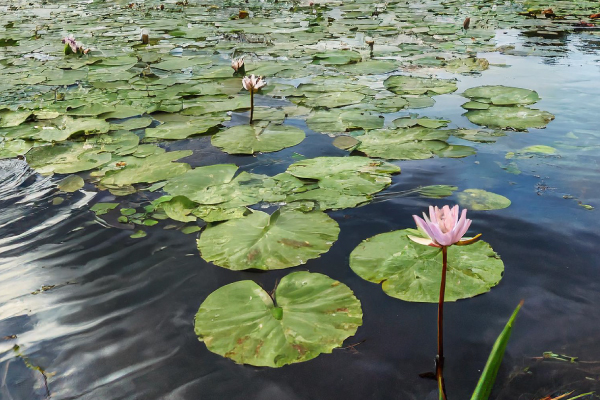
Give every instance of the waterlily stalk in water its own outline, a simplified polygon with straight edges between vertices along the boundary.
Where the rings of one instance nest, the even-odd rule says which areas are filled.
[[[443,344],[443,309],[446,285],[447,263],[447,248],[453,245],[466,245],[474,243],[478,241],[481,235],[480,234],[471,239],[461,240],[464,235],[470,227],[472,221],[466,218],[466,212],[468,211],[463,209],[459,219],[459,206],[457,205],[452,208],[445,206],[441,208],[429,206],[429,217],[423,212],[424,219],[414,215],[413,216],[419,230],[429,238],[411,236],[407,236],[415,242],[421,244],[441,248],[443,257],[441,282],[438,309],[438,353],[436,357],[436,379],[438,383],[439,395],[439,400],[445,400],[447,399],[443,375],[444,357]]]
[[[251,100],[250,121],[251,125],[253,121],[254,107],[254,93],[256,92],[267,84],[265,80],[260,76],[256,77],[254,74],[249,77],[247,76],[243,78],[242,83],[244,88],[250,92]]]

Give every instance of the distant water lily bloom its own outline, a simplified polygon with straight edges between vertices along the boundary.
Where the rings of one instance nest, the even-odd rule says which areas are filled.
[[[479,239],[479,235],[472,239],[460,241],[471,225],[472,221],[466,218],[467,209],[463,209],[459,216],[459,206],[455,205],[452,209],[447,205],[441,208],[429,206],[429,217],[423,212],[424,219],[414,215],[412,215],[420,231],[426,234],[430,238],[422,238],[408,235],[413,242],[434,247],[447,247],[455,244],[460,245],[464,245],[473,243]]]
[[[260,76],[256,77],[254,74],[249,77],[247,76],[243,78],[242,83],[244,88],[250,92],[251,101],[250,108],[250,118],[249,122],[251,125],[253,121],[254,109],[254,93],[266,85],[268,83]]]
[[[245,69],[244,60],[242,56],[241,58],[239,58],[232,60],[231,66],[235,73],[244,73],[245,71]]]
[[[250,77],[247,76],[243,78],[242,84],[243,84],[244,89],[245,89],[251,92],[251,93],[256,92],[263,87],[266,86],[267,82],[260,76],[256,77],[255,75],[251,75]]]
[[[68,45],[73,53],[77,53],[79,47],[72,34],[62,39],[62,43]]]
[[[65,48],[64,51],[65,55],[74,54],[86,54],[90,51],[89,49],[85,49],[80,43],[76,42],[75,37],[74,39],[73,35],[69,35],[69,36],[63,38],[61,42],[65,44]]]

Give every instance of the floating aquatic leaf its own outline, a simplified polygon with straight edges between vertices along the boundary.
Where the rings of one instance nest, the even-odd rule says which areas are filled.
[[[123,168],[117,167],[116,169],[107,171],[105,175],[100,181],[102,185],[121,186],[131,185],[137,183],[152,183],[174,177],[183,174],[190,169],[190,165],[183,163],[177,163],[171,162],[190,155],[192,151],[183,151],[167,152],[142,158],[131,156],[124,157],[120,162],[125,164]]]
[[[429,96],[439,95],[453,92],[457,90],[456,83],[452,80],[447,80],[432,78],[421,78],[412,76],[398,75],[387,78],[384,82],[384,84],[387,89],[392,92],[401,95],[423,95],[425,94]]]
[[[66,192],[74,192],[84,187],[84,179],[77,175],[71,175],[58,182],[58,187],[61,191]]]
[[[399,66],[398,62],[387,60],[367,60],[369,61],[360,62],[355,64],[345,65],[339,66],[338,69],[343,72],[349,73],[353,75],[374,75],[385,74],[397,70]]]
[[[454,186],[444,185],[432,185],[418,188],[417,191],[421,196],[429,198],[442,198],[447,197],[453,194],[459,187]]]
[[[442,253],[440,249],[417,244],[408,239],[407,235],[423,236],[418,230],[406,229],[380,234],[365,240],[354,249],[350,256],[350,268],[365,280],[376,283],[382,283],[382,288],[387,295],[407,301],[433,303],[438,301],[441,276]],[[448,250],[448,265],[445,301],[454,301],[475,296],[486,292],[500,282],[504,269],[503,262],[487,243],[480,241],[469,246],[451,246]]]
[[[345,339],[353,335],[362,323],[362,311],[360,302],[346,285],[321,274],[300,271],[292,273],[282,278],[272,297],[253,281],[240,281],[219,288],[205,299],[195,317],[195,332],[210,351],[231,359],[237,363],[271,367],[280,367],[288,364],[310,360],[322,353],[331,353],[333,349],[340,346]]]
[[[97,203],[92,206],[90,210],[94,212],[95,212],[96,215],[102,215],[107,213],[111,210],[116,209],[114,208],[118,207],[119,203]]]
[[[33,147],[27,154],[27,160],[30,166],[38,172],[42,174],[58,173],[65,174],[74,173],[94,169],[111,161],[111,153],[99,153],[98,150],[86,150],[83,143],[72,143],[70,144],[60,144],[49,146]]]
[[[8,158],[12,158],[25,155],[34,145],[34,142],[22,140],[23,139],[14,139],[12,140],[4,141],[0,142],[0,159]]]
[[[198,241],[198,247],[203,259],[222,267],[234,270],[256,269],[267,270],[288,268],[303,264],[310,259],[315,258],[328,251],[331,246],[337,239],[339,232],[338,224],[324,213],[320,212],[305,213],[298,211],[288,211],[284,209],[275,211],[271,216],[258,210],[245,217],[228,221],[214,226],[210,226],[203,232]]]
[[[400,173],[400,167],[389,163],[364,157],[354,157],[320,157],[302,160],[295,163],[289,166],[286,172],[299,178],[312,179],[319,180],[335,174],[345,173],[349,172],[364,173],[379,175],[386,175]]]
[[[393,121],[393,125],[398,128],[407,128],[417,126],[434,129],[444,127],[451,121],[445,120],[432,119],[425,117],[419,118],[407,117],[403,117],[397,119]]]
[[[270,124],[265,128],[255,125],[243,125],[235,126],[215,134],[212,138],[211,143],[215,146],[230,154],[252,154],[258,152],[271,152],[278,151],[284,148],[295,146],[304,140],[305,136],[304,131],[296,127],[288,125],[278,125]]]
[[[360,103],[365,98],[364,94],[352,92],[332,92],[328,93],[322,93],[304,98],[300,98],[295,101],[303,105],[314,108],[334,108]]]
[[[462,192],[457,193],[457,198],[459,203],[462,207],[474,210],[493,210],[508,208],[512,202],[504,196],[478,189],[467,189]]]
[[[328,111],[316,111],[306,121],[309,128],[317,132],[330,133],[336,133],[345,132],[358,129],[377,129],[383,127],[384,119],[382,116],[368,112],[363,112],[356,110],[332,110]]]
[[[444,69],[445,69],[453,73],[463,73],[461,74],[483,71],[489,69],[489,63],[486,59],[480,58],[461,58],[448,61],[444,64]]]
[[[172,122],[168,122],[155,128],[149,128],[145,130],[145,138],[151,138],[168,139],[173,140],[184,139],[191,136],[205,133],[211,129],[217,127],[229,118],[221,116],[216,116],[214,117],[190,118],[183,121]]]
[[[347,50],[331,50],[324,52],[315,54],[313,57],[315,64],[330,65],[337,65],[352,64],[361,61],[362,57],[358,52]]]
[[[511,128],[517,130],[526,130],[529,128],[544,128],[548,123],[554,119],[554,115],[545,111],[538,110],[525,107],[500,107],[492,106],[485,110],[475,110],[469,111],[464,115],[473,123],[483,126],[502,129]]]
[[[499,85],[495,86],[481,86],[468,89],[463,93],[463,96],[480,103],[491,104],[498,106],[518,106],[534,104],[540,100],[539,96],[536,91],[525,89]]]
[[[519,153],[523,154],[530,153],[535,153],[549,155],[553,155],[557,152],[556,148],[550,146],[542,145],[533,145],[520,149]]]
[[[374,130],[358,138],[361,142],[357,149],[362,152],[370,156],[388,159],[401,159],[408,160],[425,159],[430,158],[446,149],[448,146],[445,140],[449,137],[447,132],[440,130],[417,127],[394,130]]]

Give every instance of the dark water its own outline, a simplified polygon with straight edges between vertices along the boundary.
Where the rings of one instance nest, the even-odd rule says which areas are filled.
[[[273,369],[241,366],[208,351],[193,333],[193,318],[204,298],[218,287],[249,278],[269,290],[289,271],[233,272],[204,262],[198,255],[194,236],[158,227],[149,229],[146,239],[130,239],[130,231],[98,224],[88,205],[108,195],[82,191],[64,197],[62,204],[51,204],[59,195],[48,180],[31,173],[18,160],[0,163],[0,336],[18,335],[16,339],[0,339],[0,399],[5,400],[46,399],[48,389],[52,399],[241,399],[272,400],[345,399],[437,399],[435,382],[419,378],[418,374],[432,370],[436,341],[436,304],[407,303],[387,296],[378,286],[360,279],[348,266],[349,253],[363,240],[376,234],[413,226],[411,215],[422,212],[430,203],[445,204],[449,201],[389,195],[422,185],[445,184],[490,190],[514,201],[507,210],[471,212],[472,232],[480,232],[501,256],[507,268],[502,282],[488,294],[446,305],[446,380],[451,400],[469,398],[494,341],[518,301],[525,298],[495,390],[500,399],[539,399],[560,389],[599,390],[600,364],[537,363],[530,359],[547,351],[579,357],[581,361],[600,361],[600,296],[598,208],[600,204],[599,165],[600,153],[598,36],[584,33],[564,39],[564,57],[544,58],[484,54],[493,63],[507,63],[511,68],[492,68],[481,77],[461,77],[459,89],[485,84],[502,84],[533,89],[544,99],[535,106],[557,115],[547,128],[526,133],[509,132],[494,144],[475,144],[479,154],[467,158],[399,162],[402,172],[380,199],[363,207],[329,213],[341,226],[340,238],[326,255],[294,269],[321,272],[348,285],[363,303],[364,323],[346,345],[365,341],[352,349],[339,349],[304,363]],[[194,166],[233,161],[247,170],[271,174],[285,170],[294,151],[308,157],[346,154],[331,145],[332,138],[312,132],[302,145],[273,154],[235,158],[212,149],[206,137],[174,143],[169,149],[192,148],[196,153],[186,161]],[[495,162],[506,164],[505,152],[537,144],[556,146],[559,156],[515,160],[523,172],[517,176],[504,171]],[[424,115],[450,118],[454,127],[471,127],[460,106],[465,100],[456,94],[437,97],[436,107],[418,111]],[[499,33],[499,42],[521,40],[516,32]],[[42,372],[26,365],[41,367],[49,382],[46,389]],[[577,201],[597,207],[590,211],[580,206]],[[288,121],[304,128],[302,121]],[[12,349],[18,343],[20,356]]]

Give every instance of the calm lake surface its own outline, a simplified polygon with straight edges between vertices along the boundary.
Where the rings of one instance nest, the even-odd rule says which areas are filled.
[[[600,133],[598,129],[600,82],[600,36],[593,32],[578,32],[564,36],[557,56],[515,56],[495,52],[478,54],[493,65],[480,75],[458,76],[458,92],[435,97],[435,106],[389,114],[386,120],[414,113],[451,120],[449,128],[478,128],[464,116],[462,91],[479,85],[506,85],[536,90],[542,99],[535,107],[553,113],[556,118],[544,129],[531,129],[526,133],[509,131],[494,143],[472,143],[452,138],[451,142],[476,147],[476,156],[391,162],[403,168],[386,190],[376,195],[374,201],[361,207],[327,212],[340,226],[339,239],[327,253],[293,269],[322,273],[349,286],[363,305],[363,325],[343,345],[361,344],[322,355],[310,361],[274,369],[239,365],[207,350],[193,331],[194,316],[205,297],[224,285],[249,278],[270,291],[290,270],[262,272],[225,270],[205,261],[197,254],[196,234],[184,235],[161,224],[147,229],[147,238],[130,239],[131,231],[99,224],[89,206],[99,201],[111,201],[115,197],[88,184],[57,206],[52,201],[62,194],[53,186],[62,176],[44,177],[29,170],[23,160],[0,160],[0,337],[14,335],[18,338],[0,340],[0,396],[1,400],[74,399],[221,399],[292,400],[437,399],[435,382],[418,376],[434,368],[437,304],[410,303],[391,298],[375,285],[360,278],[348,266],[350,252],[362,241],[377,234],[414,226],[412,215],[421,213],[431,204],[454,204],[456,200],[394,195],[420,186],[441,184],[483,189],[508,197],[513,203],[506,210],[468,211],[473,222],[470,232],[481,232],[505,263],[504,278],[487,294],[445,305],[446,386],[451,399],[469,399],[494,341],[521,298],[526,302],[519,316],[496,384],[495,399],[539,399],[558,390],[600,390],[598,363],[570,369],[559,362],[542,365],[531,359],[549,351],[589,361],[600,361],[600,234],[597,211],[600,206]],[[300,145],[273,153],[244,156],[229,155],[210,145],[210,136],[201,136],[161,145],[168,150],[192,149],[195,154],[183,160],[193,167],[232,162],[246,171],[271,175],[286,171],[296,153],[308,157],[348,155],[331,144],[334,138],[310,130],[303,119],[288,118],[285,123],[305,129],[307,137]],[[525,51],[533,46],[517,29],[497,30],[495,41],[498,46],[509,44]],[[507,161],[505,154],[534,144],[555,147],[557,153]],[[522,173],[512,174],[501,168],[514,160]],[[39,370],[28,367],[24,360],[45,370],[47,387]],[[270,105],[274,100],[258,95],[259,105]],[[233,113],[231,125],[244,118],[242,113]],[[130,201],[143,203],[143,195],[133,195]],[[20,345],[21,357],[12,348]]]

